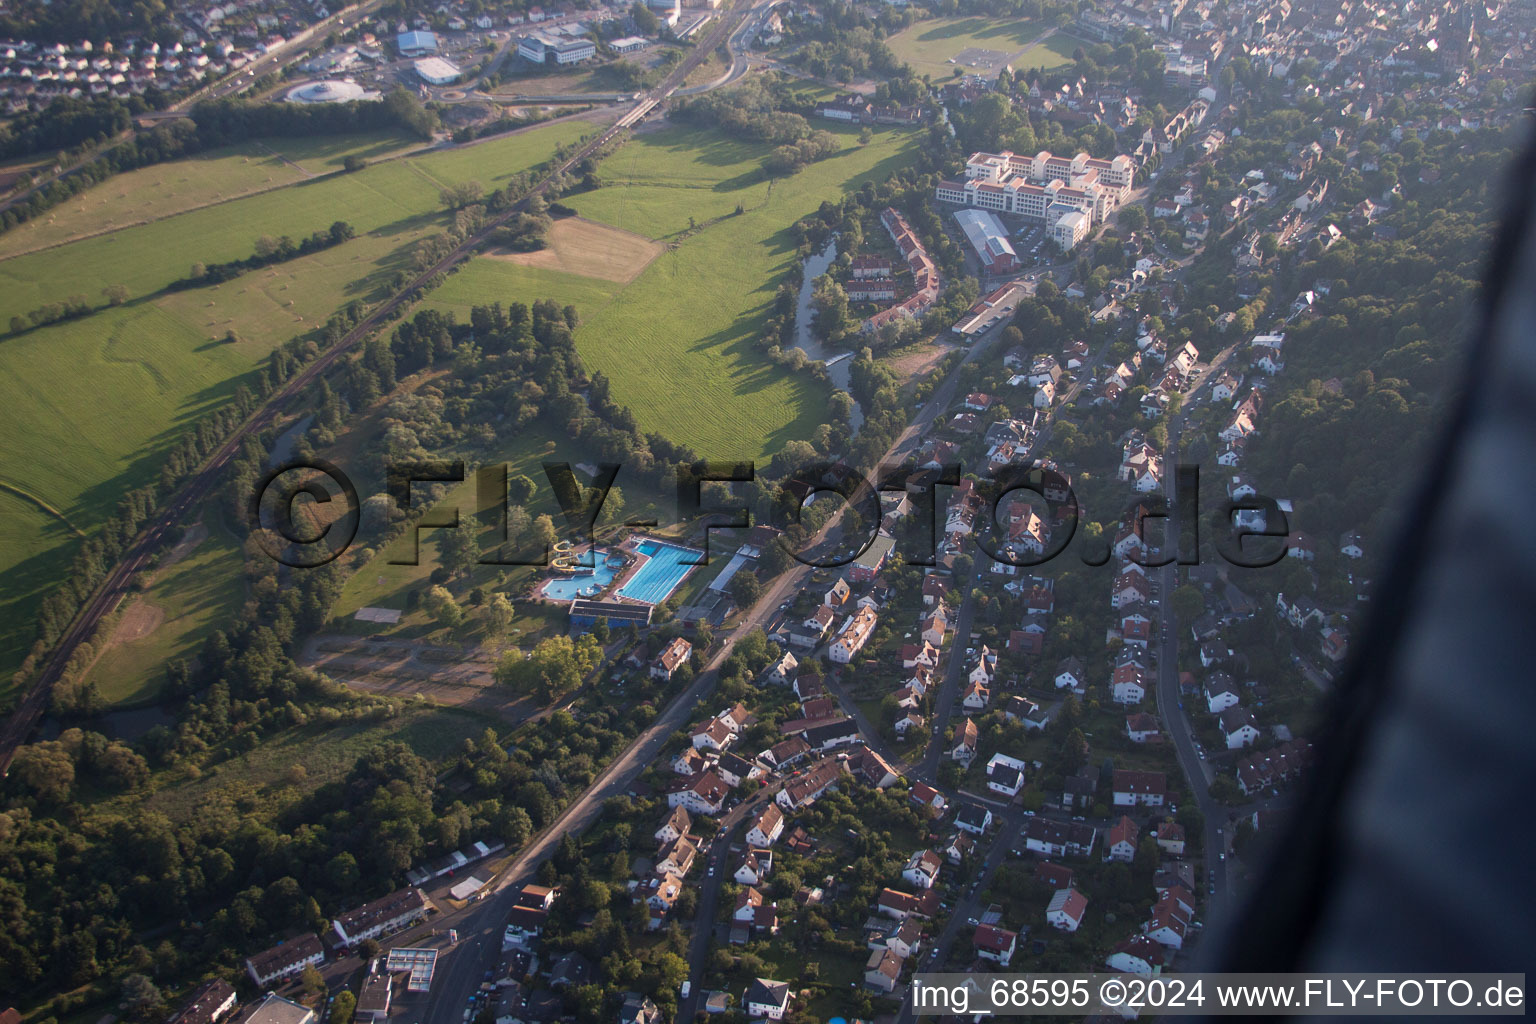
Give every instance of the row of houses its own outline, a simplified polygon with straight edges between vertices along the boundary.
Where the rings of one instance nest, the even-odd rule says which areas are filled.
[[[435,908],[420,889],[412,887],[395,892],[338,915],[332,922],[333,937],[340,948],[353,948],[362,941],[386,936],[424,920]],[[297,976],[307,967],[317,966],[325,960],[325,950],[318,935],[311,933],[286,941],[245,960],[246,971],[257,986],[264,987],[280,983]]]
[[[881,220],[908,267],[913,279],[913,291],[906,299],[877,313],[864,322],[863,331],[874,332],[886,324],[900,319],[920,317],[937,302],[941,287],[941,281],[937,266],[905,218],[893,208],[887,207],[881,214]]]

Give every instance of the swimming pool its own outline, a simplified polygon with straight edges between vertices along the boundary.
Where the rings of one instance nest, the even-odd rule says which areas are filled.
[[[661,542],[648,540],[639,544],[636,550],[647,557],[646,561],[618,591],[621,596],[654,605],[664,602],[694,567],[691,562],[701,553],[695,550]]]
[[[591,595],[581,593],[595,586],[600,588],[610,583],[617,576],[618,568],[608,564],[606,560],[601,560],[601,564],[597,565],[594,569],[584,570],[576,574],[558,577],[545,583],[541,590],[542,595],[552,600],[561,601],[570,601],[583,596]]]

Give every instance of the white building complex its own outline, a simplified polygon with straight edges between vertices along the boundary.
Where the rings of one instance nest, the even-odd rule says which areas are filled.
[[[563,37],[543,32],[534,32],[520,40],[517,49],[519,55],[535,63],[547,63],[552,57],[554,64],[563,65],[576,63],[595,57],[596,46],[590,39],[582,38]]]
[[[1069,158],[1043,151],[1032,157],[1004,151],[997,153],[974,152],[966,163],[965,180],[945,180],[936,187],[936,199],[945,202],[1018,215],[1049,226],[1053,240],[1067,250],[1080,243],[1094,223],[1102,220],[1129,196],[1136,170],[1132,159],[1122,154],[1106,161],[1081,153]]]

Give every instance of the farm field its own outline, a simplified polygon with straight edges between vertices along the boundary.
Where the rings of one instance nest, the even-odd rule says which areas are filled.
[[[886,42],[895,55],[910,65],[917,74],[930,74],[935,81],[952,77],[957,68],[970,73],[994,75],[1004,63],[1013,63],[1010,59],[1035,41],[1048,28],[1045,24],[1032,19],[997,19],[973,16],[964,16],[921,21],[890,37]],[[989,50],[1005,56],[995,64],[950,61],[968,50]]]
[[[238,610],[244,593],[243,556],[239,542],[218,524],[215,508],[207,509],[204,518],[172,552],[147,589],[126,601],[112,639],[86,678],[95,682],[108,703],[130,703],[151,699],[159,693],[168,661],[193,657],[210,629],[227,620]]]
[[[0,319],[77,291],[97,302],[104,283],[125,282],[137,297],[185,275],[191,262],[244,257],[260,233],[307,235],[339,219],[351,221],[360,236],[340,246],[247,274],[218,286],[139,299],[75,320],[0,338],[0,399],[10,411],[12,428],[0,435],[0,477],[49,502],[83,531],[97,526],[125,491],[150,481],[187,424],[230,398],[276,344],[316,326],[351,299],[377,300],[388,277],[408,261],[411,245],[443,223],[437,196],[443,184],[477,178],[488,186],[546,159],[557,144],[575,141],[594,126],[571,121],[472,147],[380,163],[356,173],[285,188],[0,262]],[[46,583],[57,579],[72,551],[67,532],[45,524],[39,512],[23,511],[23,526],[0,540],[0,607],[8,613],[0,630],[0,679],[7,684],[33,634],[33,611]],[[232,327],[242,340],[232,345],[221,340]],[[101,395],[114,396],[110,412],[95,398]]]
[[[675,127],[636,137],[599,167],[604,188],[565,200],[583,216],[669,243],[669,248],[609,305],[583,314],[575,339],[587,366],[610,377],[615,398],[632,409],[642,427],[689,445],[706,458],[757,459],[777,452],[787,440],[809,436],[821,418],[822,387],[771,365],[755,349],[766,311],[779,284],[792,272],[798,259],[791,228],[799,218],[869,180],[881,181],[907,162],[912,131],[880,130],[868,146],[858,146],[854,130],[839,131],[848,148],[772,186],[759,171],[766,147],[695,129]]]
[[[45,246],[56,245],[77,237],[176,215],[192,209],[295,183],[342,169],[346,157],[354,154],[373,160],[422,145],[417,141],[384,133],[333,138],[271,138],[214,150],[186,160],[146,167],[116,176],[0,236],[0,259]]]

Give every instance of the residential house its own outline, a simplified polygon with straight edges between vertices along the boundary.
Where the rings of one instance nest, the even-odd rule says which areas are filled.
[[[781,835],[785,825],[785,817],[779,805],[770,803],[760,812],[747,831],[745,839],[748,846],[761,849],[771,847]]]
[[[912,854],[902,871],[902,878],[918,889],[930,889],[938,882],[942,863],[939,856],[930,850],[921,850]]]
[[[731,789],[720,776],[712,770],[707,770],[674,784],[674,788],[668,790],[668,807],[683,807],[692,813],[714,815],[719,814]]]
[[[977,957],[996,963],[1003,967],[1008,967],[1018,945],[1018,933],[988,924],[980,924],[973,933],[973,947]]]
[[[1117,823],[1111,826],[1105,836],[1103,860],[1130,863],[1134,860],[1137,850],[1137,843],[1139,836],[1139,827],[1123,814]]]
[[[933,787],[923,782],[915,782],[909,794],[909,800],[936,815],[942,815],[947,804],[946,799],[943,794]]]
[[[873,608],[863,607],[851,616],[836,639],[829,648],[828,656],[831,661],[841,664],[848,664],[863,647],[873,632],[877,621],[877,616]]]
[[[420,889],[407,888],[385,896],[339,915],[333,921],[333,929],[341,946],[352,947],[366,939],[385,936],[425,918],[432,906]]]
[[[1112,775],[1113,806],[1163,806],[1165,802],[1166,780],[1164,773],[1155,771],[1116,769]]]
[[[724,751],[736,740],[737,734],[728,724],[715,717],[696,727],[692,735],[692,745],[697,750],[711,749],[717,751]]]
[[[1081,924],[1086,911],[1087,901],[1085,896],[1073,887],[1056,891],[1047,907],[1046,918],[1052,926],[1065,931],[1076,932]]]
[[[789,983],[765,978],[756,978],[747,988],[744,994],[743,1002],[749,1017],[781,1020],[787,1011],[790,998]]]
[[[989,809],[980,804],[966,803],[961,806],[956,814],[955,823],[957,827],[974,835],[982,835],[993,824],[993,815]]]
[[[691,815],[683,806],[675,806],[661,825],[654,834],[656,841],[663,844],[671,842],[689,833],[692,822]]]
[[[812,804],[824,793],[836,785],[842,774],[842,766],[837,760],[828,758],[815,766],[804,775],[793,780],[778,792],[775,797],[776,802],[786,811],[792,811]]]
[[[1145,935],[1135,935],[1125,939],[1116,945],[1105,961],[1106,966],[1113,970],[1146,978],[1154,977],[1160,974],[1165,961],[1164,948]]]
[[[1083,663],[1075,655],[1064,659],[1058,664],[1054,682],[1057,689],[1067,689],[1080,690],[1084,689],[1085,673]]]
[[[931,919],[940,911],[940,891],[936,888],[924,889],[921,894],[915,895],[888,888],[881,891],[877,900],[877,909],[880,914],[900,920],[905,920],[912,917]]]
[[[972,718],[966,717],[955,730],[954,743],[951,753],[952,759],[968,765],[977,753],[977,745],[979,741],[979,730]]]
[[[1131,741],[1137,743],[1157,742],[1161,740],[1161,733],[1159,720],[1153,715],[1139,712],[1126,717],[1126,732]]]
[[[756,886],[761,884],[771,871],[773,858],[772,851],[764,849],[749,849],[743,857],[743,861],[733,874],[733,878],[738,884]]]
[[[662,846],[657,855],[656,870],[658,874],[664,874],[679,878],[685,877],[692,868],[698,854],[698,848],[689,836],[682,836]]]
[[[1252,713],[1238,704],[1224,709],[1218,718],[1228,749],[1239,749],[1253,744],[1260,736]]]
[[[1063,822],[1037,816],[1030,819],[1025,828],[1025,849],[1048,857],[1089,856],[1098,834],[1091,825],[1079,822]]]
[[[317,935],[310,933],[287,941],[248,958],[245,962],[248,973],[259,988],[265,988],[298,975],[307,967],[320,965],[324,959],[324,949]]]
[[[866,963],[864,981],[867,986],[881,992],[890,993],[896,988],[904,961],[895,951],[887,947],[872,951]]]
[[[1001,753],[995,753],[986,765],[987,786],[989,790],[1011,797],[1015,797],[1025,784],[1025,762]]]
[[[687,662],[692,652],[692,645],[686,638],[678,637],[672,640],[653,661],[650,671],[651,678],[670,680],[678,669]]]

